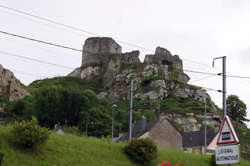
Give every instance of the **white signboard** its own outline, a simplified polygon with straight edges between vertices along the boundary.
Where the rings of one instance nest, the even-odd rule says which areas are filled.
[[[239,145],[228,145],[224,146],[217,146],[216,149],[216,164],[235,164],[240,162],[239,147]]]

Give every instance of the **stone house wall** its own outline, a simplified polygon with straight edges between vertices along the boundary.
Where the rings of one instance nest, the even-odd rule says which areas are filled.
[[[142,136],[140,137],[147,137],[153,140],[158,146],[167,148],[182,149],[182,136],[180,132],[174,127],[172,126],[168,120],[164,119],[162,119],[149,131]]]

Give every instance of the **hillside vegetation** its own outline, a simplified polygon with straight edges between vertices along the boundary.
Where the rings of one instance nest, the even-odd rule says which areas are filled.
[[[131,161],[130,161],[123,151],[123,147],[127,144],[125,143],[112,143],[107,140],[88,137],[81,137],[69,134],[61,135],[52,134],[49,140],[44,148],[39,151],[25,151],[18,149],[14,147],[8,143],[10,126],[0,126],[0,153],[3,153],[4,155],[3,165],[12,166],[80,166],[100,166],[98,165],[107,166],[132,166],[135,164]],[[162,161],[169,161],[173,165],[179,161],[181,161],[181,166],[211,166],[210,161],[210,156],[205,156],[197,154],[188,154],[180,151],[167,149],[159,149],[158,158],[150,165],[155,166]],[[242,160],[240,164],[234,166],[249,166],[250,163],[244,160]]]
[[[56,123],[60,123],[62,125],[77,126],[81,133],[85,132],[88,127],[88,135],[92,136],[111,135],[112,106],[106,99],[98,99],[95,93],[101,92],[103,89],[99,81],[88,81],[80,78],[68,77],[56,77],[54,78],[34,81],[27,87],[32,95],[22,99],[9,103],[6,110],[7,111],[6,115],[12,120],[30,119],[32,115],[37,117],[41,125],[48,127],[53,128]],[[157,106],[154,102],[150,102],[150,100],[144,100],[134,99],[133,119],[136,121],[140,119],[143,114],[149,121],[156,120],[160,114],[165,112],[168,113],[183,114],[184,117],[186,113],[200,114],[204,112],[204,105],[191,98],[182,99],[171,96],[161,101],[161,105],[159,111],[152,112],[151,110],[156,108]],[[113,112],[115,123],[114,132],[116,137],[120,132],[128,130],[129,112],[129,100],[120,100],[114,103],[118,106]],[[240,131],[241,131],[239,136],[241,141],[242,150],[248,153],[250,151],[244,148],[250,145],[250,132],[245,125],[240,125]],[[172,124],[181,131],[184,131],[182,125],[171,119]],[[201,119],[197,119],[199,124],[203,124]],[[209,104],[207,109],[210,109]],[[202,125],[201,129],[205,128]]]

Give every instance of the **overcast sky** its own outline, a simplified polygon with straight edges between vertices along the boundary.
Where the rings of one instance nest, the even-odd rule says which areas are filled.
[[[178,54],[183,61],[184,69],[216,73],[220,73],[222,66],[221,60],[217,60],[215,64],[215,68],[212,68],[212,60],[216,57],[227,56],[227,70],[231,75],[250,76],[249,70],[250,60],[250,0],[152,0],[107,0],[103,1],[99,0],[76,0],[72,1],[66,0],[44,0],[40,1],[34,0],[1,0],[0,4],[12,8],[27,12],[38,16],[43,17],[87,31],[92,32],[101,36],[107,36],[122,42],[118,42],[122,47],[124,52],[135,50],[140,50],[140,59],[143,61],[145,54],[152,54],[157,46],[165,47],[173,54]],[[11,11],[0,7],[0,30],[46,41],[81,49],[87,37],[95,36],[90,34],[72,30]],[[8,52],[74,68],[79,67],[81,63],[81,53],[77,52],[36,43],[0,34],[0,51]],[[67,69],[35,62],[0,53],[0,64],[14,72],[16,77],[27,85],[35,80],[50,77],[67,75],[73,69]],[[238,95],[247,105],[250,108],[250,102],[249,98],[250,90],[250,79],[227,78],[227,95],[234,94]],[[222,89],[222,82],[221,77],[211,77],[198,81],[194,81],[208,76],[206,75],[187,73],[191,78],[190,83],[192,84],[215,89]],[[222,94],[214,91],[208,92],[219,107],[222,105]],[[129,43],[138,45],[148,49],[142,49],[138,47],[125,44]],[[250,109],[248,110],[248,117],[250,120]]]

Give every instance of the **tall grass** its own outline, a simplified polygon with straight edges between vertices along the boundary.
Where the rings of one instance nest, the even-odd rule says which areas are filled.
[[[100,139],[94,138],[90,138],[68,134],[60,135],[52,134],[50,138],[45,147],[37,151],[26,151],[18,149],[14,147],[8,143],[10,126],[4,127],[0,125],[0,153],[4,153],[3,166],[134,166],[135,164],[131,161],[128,158],[123,151],[123,147],[124,147],[126,143],[115,143]],[[196,154],[188,154],[177,150],[173,150],[165,149],[160,148],[158,154],[158,158],[152,162],[151,166],[156,166],[160,162],[164,161],[168,161],[174,165],[180,160],[181,162],[181,166],[210,166],[209,162],[210,158],[209,156],[204,156]],[[241,166],[245,166],[250,165],[250,163],[242,160]]]

